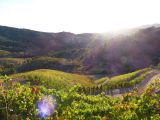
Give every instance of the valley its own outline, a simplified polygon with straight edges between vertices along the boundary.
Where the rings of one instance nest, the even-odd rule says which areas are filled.
[[[159,120],[160,118],[160,27],[154,27],[139,28],[128,30],[128,34],[108,34],[90,33],[76,34],[67,32],[53,33],[49,33],[25,29],[21,29],[3,26],[0,26],[0,119],[5,120]]]

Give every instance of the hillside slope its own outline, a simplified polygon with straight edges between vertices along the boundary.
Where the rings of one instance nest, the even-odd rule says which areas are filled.
[[[29,82],[33,85],[42,85],[49,88],[62,89],[66,89],[74,85],[90,86],[92,83],[91,78],[90,78],[87,76],[75,74],[67,73],[55,70],[44,69],[40,69],[38,70],[30,71],[28,72],[15,74],[11,76],[14,79],[10,82],[19,82],[23,84],[27,82]]]
[[[130,30],[130,34],[125,33],[125,34],[120,33],[114,34],[105,33],[107,34],[96,34],[98,33],[93,34],[89,33],[79,34],[75,34],[66,32],[54,33],[48,33],[35,31],[24,29],[20,29],[2,26],[0,26],[0,57],[30,58],[40,57],[44,56],[56,58],[62,58],[68,60],[79,62],[80,65],[78,67],[74,72],[79,72],[87,74],[96,74],[113,75],[125,73],[153,65],[157,65],[160,61],[160,27],[138,28],[134,31]],[[57,67],[52,68],[53,69],[62,70]],[[64,69],[65,72],[69,70]],[[38,67],[43,70],[43,68]]]
[[[112,77],[111,79],[107,78],[107,79],[103,81],[103,83],[97,85],[104,87],[103,88],[103,90],[106,94],[111,95],[117,95],[127,93],[132,91],[136,89],[139,94],[142,94],[145,90],[146,89],[152,84],[155,86],[156,86],[155,79],[159,84],[160,80],[160,70],[158,69],[144,69],[142,70],[141,70],[126,74]],[[97,80],[99,81],[100,80],[101,82],[101,79]],[[159,90],[160,90],[160,88],[156,89]],[[103,77],[102,79],[104,79]]]

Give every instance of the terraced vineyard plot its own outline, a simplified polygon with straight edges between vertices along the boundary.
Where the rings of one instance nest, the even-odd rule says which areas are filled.
[[[115,88],[126,86],[132,86],[136,84],[135,80],[136,81],[137,81],[138,84],[138,80],[142,79],[144,76],[143,74],[147,73],[147,72],[152,69],[148,68],[145,68],[145,69],[140,70],[130,73],[117,76],[113,76],[113,77],[109,79],[108,77],[100,78],[102,79],[97,80],[97,82],[100,81],[104,81],[100,84],[103,85],[104,87]],[[134,79],[134,83],[133,81]]]
[[[22,73],[16,74],[12,76],[14,80],[15,79],[23,79],[29,82],[31,82],[31,84],[38,85],[43,85],[50,88],[61,89],[63,89],[71,87],[71,86],[79,84],[83,86],[83,85],[88,86],[90,86],[92,84],[91,80],[88,76],[75,74],[68,73],[54,70],[44,69],[40,69],[42,70],[38,70]]]

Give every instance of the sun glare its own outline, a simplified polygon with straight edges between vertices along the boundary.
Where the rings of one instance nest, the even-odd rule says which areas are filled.
[[[15,0],[15,2],[9,2],[9,0],[4,1],[0,5],[0,13],[1,15],[0,24],[14,27],[27,28],[41,31],[52,32],[56,32],[65,31],[77,33],[90,32],[104,32],[123,29],[127,28],[131,28],[146,24],[151,24],[160,22],[160,17],[159,13],[160,9],[159,5],[160,1],[156,0],[117,0],[25,0],[23,1],[19,0]],[[142,8],[143,5],[143,10]]]
[[[42,97],[38,102],[37,105],[38,115],[43,118],[47,117],[48,116],[49,116],[54,113],[56,106],[56,101],[54,97],[52,96],[46,96]]]

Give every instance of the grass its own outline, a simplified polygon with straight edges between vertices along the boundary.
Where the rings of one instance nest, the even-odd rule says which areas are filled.
[[[25,79],[27,81],[31,82],[32,84],[39,85],[43,85],[47,87],[52,88],[59,89],[68,88],[74,85],[78,85],[79,84],[83,86],[85,85],[86,86],[90,86],[92,84],[91,79],[87,76],[75,74],[63,72],[55,70],[43,69],[38,69],[40,70],[29,71],[31,72],[20,73],[13,75],[10,77],[21,79]]]

